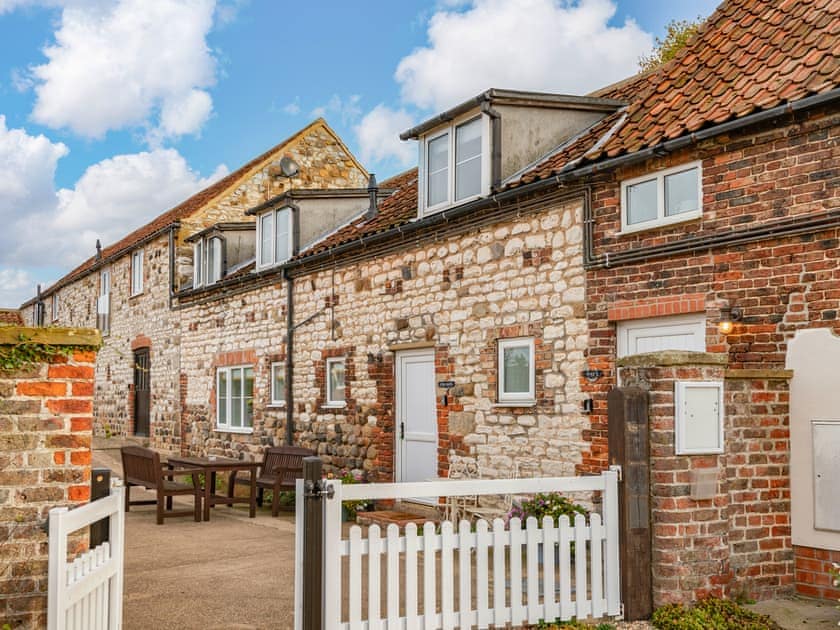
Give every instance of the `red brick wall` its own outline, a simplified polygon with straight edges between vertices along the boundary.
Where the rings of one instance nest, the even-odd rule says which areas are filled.
[[[840,551],[817,549],[801,546],[794,546],[796,590],[799,594],[809,597],[835,600],[840,599],[840,588],[834,586],[828,572],[832,567],[832,563],[840,563]]]
[[[786,236],[775,234],[747,244],[698,248],[693,252],[592,269],[587,272],[587,316],[590,327],[589,367],[604,370],[606,376],[593,385],[582,381],[582,388],[594,398],[594,413],[590,416],[591,428],[584,437],[593,444],[578,470],[585,473],[598,472],[606,466],[606,395],[615,384],[615,320],[680,312],[705,312],[707,317],[707,351],[728,353],[731,368],[783,368],[787,343],[798,329],[809,327],[831,327],[840,334],[840,229],[833,227],[809,233]],[[836,208],[838,173],[840,169],[840,116],[835,112],[815,112],[736,136],[722,136],[687,150],[612,173],[593,185],[594,255],[616,254],[649,246],[671,244],[690,237],[728,234],[791,217],[813,217]],[[631,234],[620,235],[620,181],[694,160],[702,161],[703,187],[703,218]],[[741,307],[745,316],[730,336],[721,336],[714,325],[724,304]]]
[[[58,356],[50,362],[12,372],[0,372],[0,620],[14,628],[45,627],[48,553],[47,536],[42,527],[51,508],[88,502],[90,494],[93,377],[96,352],[77,350],[70,357]]]
[[[697,600],[709,596],[744,596],[757,599],[771,598],[791,592],[793,580],[793,556],[790,527],[789,443],[786,375],[749,373],[727,370],[720,355],[701,355],[709,359],[677,365],[653,365],[620,368],[623,384],[640,386],[650,391],[650,446],[654,605]],[[674,384],[676,380],[724,381],[725,424],[724,429],[725,448],[723,454],[675,455]],[[716,490],[712,498],[698,501],[691,498],[692,470],[717,468]]]

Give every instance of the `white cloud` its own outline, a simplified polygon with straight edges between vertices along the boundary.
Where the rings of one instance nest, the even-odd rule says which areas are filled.
[[[71,189],[55,190],[54,176],[57,163],[68,151],[64,144],[52,142],[42,135],[32,136],[21,129],[7,129],[4,116],[0,116],[0,224],[5,228],[0,234],[0,269],[27,268],[33,273],[37,267],[62,265],[65,269],[77,265],[93,253],[96,238],[108,245],[226,174],[229,170],[222,164],[210,177],[202,178],[175,149],[162,149],[113,157],[90,166]]]
[[[287,114],[293,116],[298,115],[301,111],[300,103],[298,97],[296,97],[295,100],[283,106],[282,111]]]
[[[310,114],[313,117],[325,117],[333,114],[338,116],[343,124],[349,124],[361,116],[362,111],[359,105],[361,99],[361,95],[354,95],[344,98],[335,93],[327,103],[312,110]]]
[[[142,126],[153,129],[150,139],[198,132],[210,114],[212,102],[206,89],[215,83],[216,62],[205,39],[213,24],[215,0],[119,0],[107,3],[86,1],[69,3],[62,11],[54,42],[43,50],[48,62],[29,69],[35,84],[36,101],[32,115],[34,121],[53,128],[67,128],[86,137],[101,138],[107,131]]]
[[[608,0],[475,0],[467,11],[441,10],[430,19],[428,30],[428,46],[417,49],[399,62],[395,77],[400,84],[403,101],[419,107],[442,111],[490,87],[582,94],[637,72],[637,59],[652,48],[652,37],[630,20],[618,28],[607,24],[616,11],[615,3]]]
[[[29,274],[26,270],[10,268],[0,268],[0,308],[16,308],[33,295],[36,282]]]
[[[355,129],[359,144],[362,161],[366,163],[371,161],[380,162],[394,161],[398,167],[405,168],[416,161],[417,156],[415,143],[409,142],[404,142],[399,139],[399,133],[411,127],[413,123],[413,117],[404,109],[394,110],[380,103],[360,121]]]

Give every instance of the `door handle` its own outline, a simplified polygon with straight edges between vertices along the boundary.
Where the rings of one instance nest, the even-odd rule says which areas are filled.
[[[405,423],[401,421],[400,426],[400,439],[403,440],[405,439]]]

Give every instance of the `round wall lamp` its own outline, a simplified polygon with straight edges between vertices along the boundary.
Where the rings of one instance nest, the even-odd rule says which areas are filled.
[[[721,312],[720,319],[718,323],[718,329],[721,334],[726,335],[730,334],[733,331],[735,322],[741,321],[743,317],[743,313],[741,309],[737,307],[728,307],[721,307]]]

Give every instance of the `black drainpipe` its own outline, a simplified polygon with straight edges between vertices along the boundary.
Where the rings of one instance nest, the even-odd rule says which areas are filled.
[[[293,386],[294,369],[293,364],[294,342],[294,302],[293,295],[294,281],[290,274],[284,271],[286,283],[287,303],[286,359],[285,365],[286,379],[285,387],[286,409],[286,445],[294,445],[293,405],[294,407]]]

